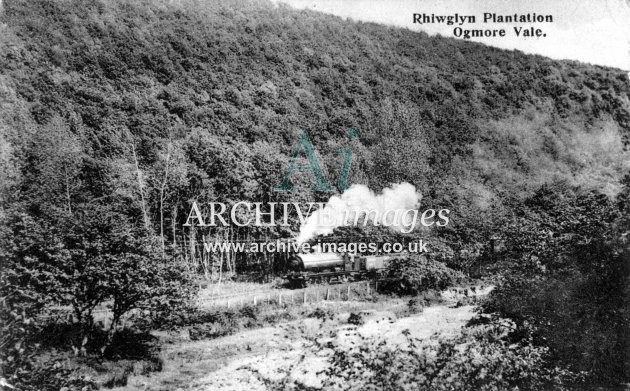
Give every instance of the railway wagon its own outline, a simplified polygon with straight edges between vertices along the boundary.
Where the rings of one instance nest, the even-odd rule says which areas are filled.
[[[399,254],[385,255],[366,255],[347,253],[316,252],[297,254],[290,260],[290,271],[284,278],[288,280],[293,287],[303,287],[311,283],[336,283],[349,282],[377,276],[381,275],[387,268],[391,260],[401,255]]]

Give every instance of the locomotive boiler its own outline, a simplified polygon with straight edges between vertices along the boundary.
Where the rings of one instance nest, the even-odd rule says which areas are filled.
[[[371,277],[377,277],[383,274],[388,266],[391,260],[400,255],[365,255],[349,253],[320,252],[304,253],[295,254],[290,261],[289,265],[290,271],[285,277],[293,287],[303,287],[310,283],[338,283],[355,281]]]

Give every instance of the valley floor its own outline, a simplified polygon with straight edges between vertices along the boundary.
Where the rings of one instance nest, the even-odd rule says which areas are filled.
[[[474,307],[469,305],[456,307],[441,305],[431,306],[416,314],[400,313],[405,303],[398,298],[377,303],[359,302],[331,302],[320,303],[312,308],[318,316],[311,316],[265,328],[245,331],[221,338],[198,341],[190,341],[185,332],[178,336],[161,336],[170,340],[162,350],[163,370],[157,373],[130,376],[126,387],[116,390],[193,390],[197,391],[234,390],[252,391],[281,389],[284,380],[291,380],[312,389],[322,389],[322,374],[333,351],[326,347],[332,344],[351,345],[359,342],[364,338],[377,337],[393,347],[406,341],[407,336],[425,339],[436,333],[445,336],[456,334],[474,314]]]

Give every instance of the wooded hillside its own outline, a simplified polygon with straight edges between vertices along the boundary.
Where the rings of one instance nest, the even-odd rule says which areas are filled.
[[[192,201],[326,200],[329,193],[311,193],[312,178],[305,175],[291,194],[275,192],[300,131],[308,130],[332,183],[336,183],[342,159],[337,150],[350,147],[354,154],[348,183],[363,183],[376,190],[400,181],[412,182],[423,194],[423,205],[451,208],[455,227],[474,221],[478,228],[490,223],[544,183],[559,182],[616,195],[622,173],[628,169],[628,154],[621,148],[630,141],[629,84],[625,71],[560,61],[372,24],[352,22],[308,11],[298,11],[261,2],[180,2],[138,1],[90,2],[6,1],[2,13],[1,87],[2,199],[5,206],[17,204],[39,216],[81,210],[100,203],[114,209],[163,239],[165,246],[185,244],[181,227]],[[231,232],[240,237],[293,237],[294,232]],[[360,138],[348,140],[346,129],[357,128]]]

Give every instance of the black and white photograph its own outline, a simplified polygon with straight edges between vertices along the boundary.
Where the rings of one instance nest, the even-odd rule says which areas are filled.
[[[0,0],[0,391],[496,391],[511,390],[630,391],[630,0]]]

